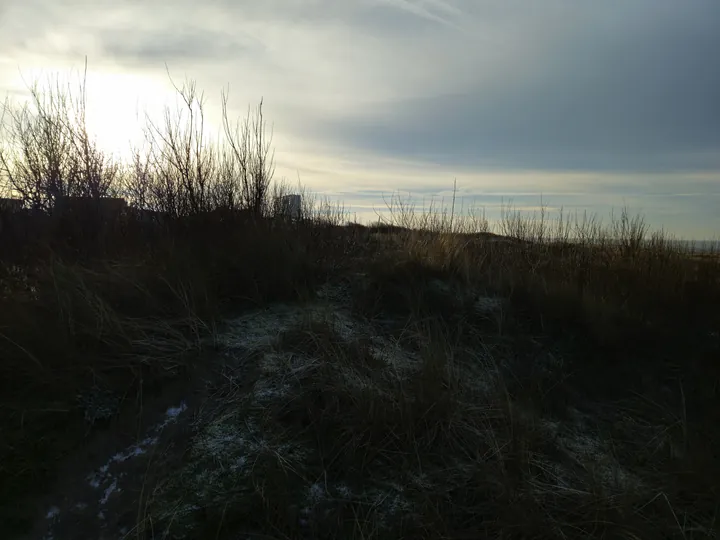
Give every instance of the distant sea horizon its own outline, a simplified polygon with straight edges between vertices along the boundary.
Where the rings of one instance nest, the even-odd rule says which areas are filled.
[[[683,247],[689,248],[693,248],[697,251],[702,252],[716,252],[720,253],[720,240],[671,240],[670,243],[678,244]]]

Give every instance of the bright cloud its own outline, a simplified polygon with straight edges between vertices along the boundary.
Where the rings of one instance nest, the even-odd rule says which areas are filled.
[[[103,145],[113,149],[137,135],[135,117],[138,109],[156,110],[172,96],[166,66],[177,83],[191,77],[206,92],[208,117],[215,130],[219,123],[220,89],[229,85],[232,112],[240,116],[263,96],[267,118],[273,123],[279,173],[294,182],[297,176],[311,188],[344,198],[351,207],[383,206],[380,191],[408,190],[422,194],[446,191],[455,178],[466,193],[486,194],[490,205],[494,193],[543,195],[550,204],[577,204],[601,210],[630,203],[644,210],[652,222],[688,235],[714,236],[720,233],[720,77],[715,51],[720,50],[720,4],[712,0],[681,3],[670,0],[579,2],[568,0],[344,0],[232,0],[211,3],[107,0],[57,2],[29,0],[23,3],[0,1],[0,94],[22,95],[21,72],[79,69],[88,55],[92,126]]]

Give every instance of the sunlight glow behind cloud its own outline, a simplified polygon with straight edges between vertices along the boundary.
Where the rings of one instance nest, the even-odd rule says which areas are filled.
[[[59,5],[48,0],[0,1],[0,94],[19,95],[18,71],[80,69],[86,54],[89,60],[90,123],[102,145],[115,151],[126,139],[142,137],[134,128],[138,107],[162,115],[162,106],[173,98],[165,65],[177,84],[191,77],[206,94],[211,135],[218,134],[221,87],[230,86],[231,114],[241,116],[264,97],[266,118],[273,124],[278,173],[292,184],[298,177],[312,189],[345,199],[350,207],[365,208],[371,200],[382,207],[381,191],[408,190],[421,194],[446,192],[455,177],[466,192],[487,195],[486,202],[494,205],[494,193],[536,194],[534,205],[542,192],[550,205],[575,204],[598,210],[630,204],[644,211],[652,223],[686,235],[714,236],[720,233],[720,73],[713,51],[720,50],[720,4],[711,0],[681,3],[670,0],[579,2],[568,0],[348,0],[340,3],[334,0],[221,0],[208,5],[190,1],[72,0]]]

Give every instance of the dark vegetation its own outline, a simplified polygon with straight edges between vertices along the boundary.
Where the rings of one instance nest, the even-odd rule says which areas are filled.
[[[263,410],[263,426],[312,439],[322,459],[310,465],[305,477],[345,475],[358,480],[378,472],[426,471],[431,489],[408,485],[414,510],[383,529],[373,523],[373,508],[364,503],[336,503],[330,520],[310,531],[298,527],[284,488],[300,480],[270,460],[261,467],[271,497],[243,499],[233,512],[208,513],[206,537],[227,537],[251,525],[273,538],[710,538],[717,534],[720,439],[720,259],[682,247],[625,212],[605,226],[595,217],[523,215],[508,207],[495,235],[482,215],[459,216],[442,208],[418,213],[410,204],[393,198],[385,223],[343,225],[342,209],[306,198],[299,218],[291,218],[278,202],[289,188],[273,180],[272,150],[260,106],[237,126],[225,119],[225,142],[221,147],[202,138],[202,100],[191,83],[180,89],[185,114],[148,129],[148,147],[135,152],[132,164],[119,165],[97,149],[84,127],[83,96],[73,102],[61,88],[33,89],[31,104],[24,108],[6,105],[0,149],[0,176],[23,208],[4,203],[0,216],[0,523],[11,534],[28,530],[35,514],[34,498],[52,485],[58,464],[95,430],[104,428],[119,407],[142,407],[142,394],[186,373],[213,345],[213,334],[225,318],[268,303],[306,301],[324,282],[347,282],[351,313],[420,358],[422,367],[406,380],[379,378],[369,336],[347,341],[326,325],[311,323],[279,336],[280,346],[321,361],[295,379],[291,397]],[[571,473],[586,489],[566,489],[541,458],[556,451],[540,417],[569,422],[570,411],[582,417],[587,429],[609,443],[614,461],[637,476],[644,488],[608,489],[595,469],[578,459]],[[373,393],[341,384],[340,369],[352,369],[375,382]],[[498,375],[490,393],[468,384],[481,367]],[[122,397],[102,416],[82,404],[107,394]],[[477,294],[504,299],[499,309],[477,311]]]

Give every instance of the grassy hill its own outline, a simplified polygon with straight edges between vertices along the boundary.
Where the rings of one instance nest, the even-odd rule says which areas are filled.
[[[237,154],[187,154],[191,167],[177,166],[183,144],[194,141],[192,128],[141,166],[113,173],[102,196],[117,195],[114,186],[135,187],[130,204],[163,219],[152,223],[130,213],[100,235],[88,226],[72,237],[53,225],[50,164],[79,175],[76,158],[104,164],[99,154],[72,154],[73,144],[48,146],[47,161],[34,169],[4,146],[1,173],[26,190],[23,204],[43,217],[42,233],[17,243],[5,227],[0,269],[0,521],[2,538],[447,538],[710,538],[716,536],[720,478],[720,365],[720,258],[713,251],[693,252],[624,212],[604,226],[594,218],[521,214],[508,207],[496,231],[480,215],[464,217],[438,209],[422,213],[392,201],[386,223],[345,225],[341,209],[307,200],[301,219],[292,222],[278,212],[270,170],[261,153]],[[54,115],[16,126],[84,141]],[[23,145],[47,144],[42,138],[25,137]],[[93,176],[74,179],[88,187]]]

